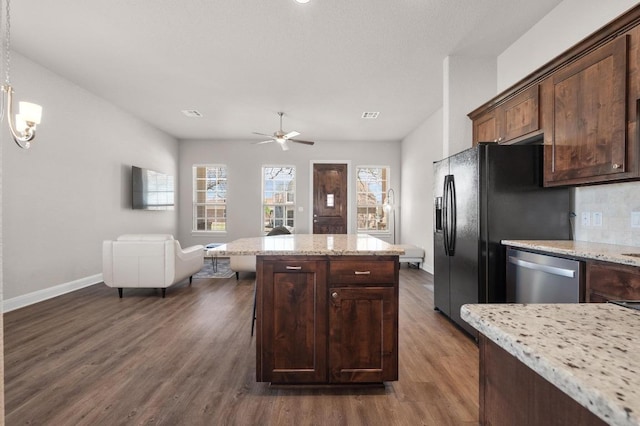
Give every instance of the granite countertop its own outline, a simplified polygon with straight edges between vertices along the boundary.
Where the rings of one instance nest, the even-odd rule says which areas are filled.
[[[405,253],[403,248],[393,245],[366,234],[292,234],[274,236],[239,239],[207,251],[207,256],[256,255],[400,255]]]
[[[462,318],[484,335],[606,422],[615,425],[640,425],[640,341],[638,333],[640,326],[640,311],[609,304],[487,304],[483,305],[464,305],[461,310]]]
[[[635,266],[640,266],[640,247],[580,241],[564,240],[502,240],[503,245],[546,252],[551,254],[555,254],[610,262]],[[628,254],[637,254],[637,256],[631,256]]]

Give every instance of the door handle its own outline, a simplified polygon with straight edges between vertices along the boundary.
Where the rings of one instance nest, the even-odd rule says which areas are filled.
[[[444,245],[445,252],[447,256],[453,256],[455,252],[456,222],[455,188],[454,177],[453,175],[446,175],[444,185],[443,221]]]
[[[546,265],[540,264],[519,259],[513,256],[509,256],[509,263],[525,268],[533,270],[545,272],[551,274],[565,277],[570,278],[574,278],[576,271],[569,269],[562,268]]]

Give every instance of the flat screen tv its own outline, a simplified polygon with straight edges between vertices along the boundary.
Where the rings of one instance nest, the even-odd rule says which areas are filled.
[[[144,210],[174,210],[174,180],[173,176],[136,166],[132,166],[132,208]]]

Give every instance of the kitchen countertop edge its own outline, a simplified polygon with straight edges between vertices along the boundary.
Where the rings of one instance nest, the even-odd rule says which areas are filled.
[[[502,240],[501,243],[506,246],[532,250],[578,258],[603,261],[627,265],[640,267],[640,247],[580,241],[566,240]],[[629,256],[630,253],[638,254],[639,257]]]
[[[591,306],[586,308],[595,311],[612,309],[621,315],[638,315],[629,309],[609,304],[528,304],[503,304],[499,305],[463,305],[461,309],[461,317],[483,335],[544,378],[608,424],[619,425],[640,425],[640,405],[633,384],[627,384],[626,389],[612,391],[609,383],[609,389],[602,390],[589,381],[601,383],[605,373],[594,367],[594,363],[574,358],[565,359],[557,355],[563,350],[553,346],[571,325],[564,320],[557,320],[558,331],[554,333],[549,331],[547,323],[544,332],[550,335],[552,341],[540,343],[544,337],[537,333],[526,333],[511,329],[512,314],[525,309],[542,311],[547,310],[565,311],[568,306]],[[633,408],[627,410],[627,396],[635,402],[631,404]],[[577,344],[567,350],[575,349],[579,351],[586,346]],[[562,338],[564,344],[580,336],[572,336],[568,339]],[[608,349],[617,348],[613,341]],[[635,374],[631,365],[629,374]],[[596,362],[604,362],[596,356]],[[604,350],[598,347],[599,352]]]
[[[206,251],[207,256],[219,257],[238,256],[372,256],[398,256],[405,253],[404,249],[398,246],[390,244],[372,236],[364,234],[293,234],[276,236],[248,238],[239,239]]]

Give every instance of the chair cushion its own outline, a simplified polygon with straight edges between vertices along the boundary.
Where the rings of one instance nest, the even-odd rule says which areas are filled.
[[[407,244],[400,244],[396,246],[403,248],[406,254],[400,256],[400,261],[405,258],[418,259],[424,259],[424,250],[421,248],[413,245]]]
[[[125,234],[118,237],[116,241],[159,241],[174,240],[173,236],[170,234]]]

